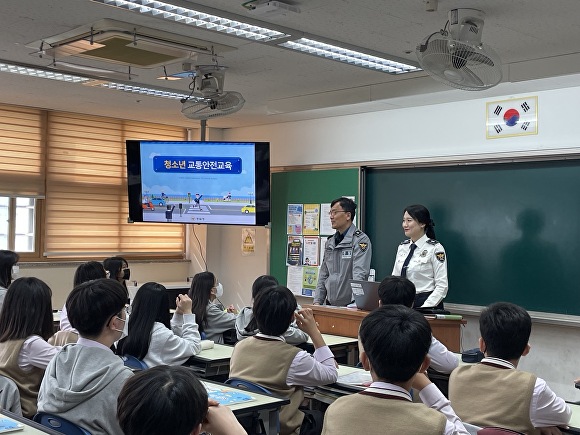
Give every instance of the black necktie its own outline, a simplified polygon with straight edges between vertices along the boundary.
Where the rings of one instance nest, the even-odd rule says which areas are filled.
[[[412,243],[410,247],[410,250],[403,264],[401,271],[401,275],[402,277],[406,277],[407,273],[407,269],[410,261],[413,255],[414,251],[417,247],[417,245],[413,243]]]
[[[339,244],[344,238],[345,234],[343,233],[342,235],[338,230],[335,234],[335,246]]]

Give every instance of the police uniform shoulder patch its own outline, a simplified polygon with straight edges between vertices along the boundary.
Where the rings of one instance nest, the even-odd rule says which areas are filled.
[[[362,231],[357,229],[353,234],[354,236],[358,236],[357,237],[362,235],[363,233]]]
[[[427,242],[428,243],[432,245],[436,245],[440,243],[437,240],[433,239],[428,239]]]
[[[409,244],[411,242],[410,239],[406,239],[408,240],[405,240],[399,244],[402,245]]]
[[[367,249],[369,245],[367,244],[369,243],[361,242],[360,241],[359,246],[362,252],[365,252]]]
[[[441,252],[436,252],[435,255],[438,261],[442,263],[445,261],[445,252],[439,251]]]

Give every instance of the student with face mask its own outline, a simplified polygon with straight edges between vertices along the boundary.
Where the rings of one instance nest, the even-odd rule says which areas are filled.
[[[0,310],[1,308],[8,288],[16,274],[18,270],[18,266],[16,264],[19,260],[19,255],[13,251],[7,250],[0,250]]]
[[[115,257],[111,257],[104,260],[103,263],[105,270],[109,272],[109,278],[114,279],[120,282],[127,289],[126,281],[130,279],[130,270],[127,261],[121,257],[117,256]]]
[[[82,427],[94,435],[124,435],[115,417],[117,398],[125,381],[132,376],[132,371],[124,365],[123,361],[110,350],[111,345],[126,335],[128,323],[127,293],[121,284],[114,280],[104,278],[86,282],[74,288],[67,298],[66,305],[72,327],[78,330],[80,336],[77,343],[67,345],[52,359],[47,368],[40,389],[38,400],[38,411],[56,414]]]
[[[199,326],[200,333],[205,333],[206,339],[211,340],[217,343],[224,343],[223,333],[228,330],[235,328],[235,324],[237,315],[237,311],[231,306],[224,310],[221,304],[216,303],[223,294],[223,286],[218,281],[213,273],[207,271],[196,274],[193,279],[189,292],[189,296],[192,301],[192,311]]]

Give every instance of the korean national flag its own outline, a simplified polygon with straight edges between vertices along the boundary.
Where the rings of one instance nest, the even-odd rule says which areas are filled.
[[[514,99],[492,102],[487,103],[487,139],[525,135],[532,135],[537,134],[537,97],[528,97],[520,99]]]

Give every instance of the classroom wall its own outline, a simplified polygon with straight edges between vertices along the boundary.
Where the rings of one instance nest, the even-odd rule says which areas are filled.
[[[311,165],[335,163],[400,161],[408,163],[421,160],[442,160],[456,158],[466,161],[475,157],[541,155],[580,151],[580,140],[574,127],[577,123],[576,105],[580,97],[580,87],[570,87],[563,89],[547,90],[485,98],[485,93],[473,94],[472,100],[320,119],[223,130],[222,140],[262,140],[271,142],[271,166]],[[577,328],[534,323],[531,341],[533,352],[520,363],[522,368],[535,372],[546,380],[557,393],[568,400],[580,400],[580,392],[573,387],[573,379],[580,376],[580,367],[576,362],[580,353],[576,346],[579,332]],[[219,271],[225,288],[224,303],[235,303],[242,300],[248,300],[251,283],[255,277],[268,270],[268,249],[257,249],[255,258],[250,260],[239,256],[239,231],[232,228],[214,227],[208,231],[208,267]],[[487,140],[485,131],[486,113],[486,102],[529,96],[538,96],[538,135]],[[479,334],[476,316],[469,316],[462,343],[465,349],[476,347]],[[299,303],[308,303],[307,299],[300,298]],[[257,229],[258,234],[267,230]]]

